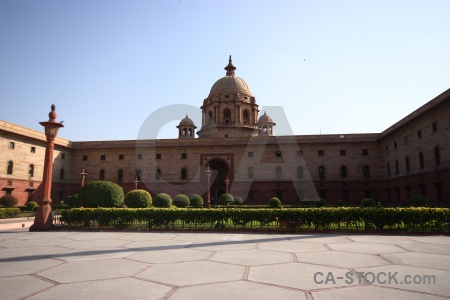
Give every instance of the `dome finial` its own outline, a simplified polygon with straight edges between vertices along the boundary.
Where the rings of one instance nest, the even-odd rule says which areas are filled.
[[[228,65],[224,68],[227,72],[226,71],[226,76],[235,76],[235,74],[234,70],[236,70],[236,68],[232,63],[231,54],[229,57],[229,61]]]

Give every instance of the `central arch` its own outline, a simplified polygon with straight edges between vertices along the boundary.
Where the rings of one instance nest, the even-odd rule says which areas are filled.
[[[224,161],[220,159],[213,159],[209,162],[209,166],[212,172],[211,179],[214,180],[211,184],[210,192],[211,196],[211,204],[217,204],[218,199],[220,195],[224,194],[226,189],[225,182],[226,178],[229,173],[229,169],[228,164]]]

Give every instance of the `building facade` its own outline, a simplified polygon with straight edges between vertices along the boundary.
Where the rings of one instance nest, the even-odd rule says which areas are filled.
[[[376,134],[308,135],[275,136],[276,121],[264,112],[260,112],[255,98],[245,81],[234,74],[236,69],[230,57],[225,76],[216,81],[201,106],[202,122],[198,131],[195,123],[187,116],[179,122],[177,139],[78,142],[57,138],[55,144],[52,199],[55,203],[80,190],[82,168],[87,173],[85,181],[104,180],[115,182],[122,186],[125,192],[134,189],[136,181],[139,188],[148,190],[153,195],[163,192],[173,195],[198,193],[205,197],[208,189],[205,170],[209,166],[212,170],[210,191],[212,204],[228,188],[233,195],[242,197],[249,204],[266,204],[269,198],[275,196],[281,199],[284,204],[295,204],[304,199],[314,200],[321,197],[331,204],[340,199],[357,205],[363,198],[370,197],[386,205],[404,205],[411,195],[424,194],[432,205],[450,206],[450,88],[384,131]],[[45,149],[45,134],[0,120],[0,197],[6,194],[14,194],[19,200],[19,206],[31,200],[39,201],[39,188],[41,183]]]

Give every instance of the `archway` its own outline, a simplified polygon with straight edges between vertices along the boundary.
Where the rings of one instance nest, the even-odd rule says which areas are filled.
[[[229,173],[228,165],[224,161],[220,159],[214,159],[209,162],[210,169],[212,170],[211,179],[215,181],[211,183],[210,193],[211,197],[211,204],[217,204],[218,199],[225,191],[225,182],[226,178]]]

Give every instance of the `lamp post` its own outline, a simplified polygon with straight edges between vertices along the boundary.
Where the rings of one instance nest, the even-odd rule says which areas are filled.
[[[228,177],[228,176],[227,174],[225,181],[226,188],[226,192],[228,195],[229,189],[229,185],[230,181]]]
[[[138,180],[137,175],[134,182],[134,185],[136,191],[138,188],[139,181]]]
[[[49,114],[49,121],[39,123],[45,128],[45,133],[47,141],[46,146],[44,166],[42,186],[43,184],[43,199],[40,206],[38,207],[34,221],[34,224],[30,227],[29,231],[43,231],[53,229],[53,221],[51,203],[52,202],[51,197],[52,173],[53,163],[54,141],[60,127],[64,127],[62,123],[57,123],[55,122],[57,115],[55,111],[55,106],[54,103],[51,107],[51,111]]]
[[[82,167],[82,172],[80,173],[81,177],[81,187],[83,187],[85,183],[85,181],[87,174],[85,171],[85,167],[83,165]]]
[[[211,207],[210,198],[210,177],[212,173],[211,169],[210,168],[208,164],[207,170],[205,172],[207,176],[207,208],[209,208]]]

